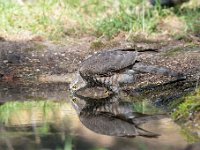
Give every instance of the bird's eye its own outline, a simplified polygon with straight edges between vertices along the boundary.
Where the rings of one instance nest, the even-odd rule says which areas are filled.
[[[76,89],[77,87],[78,86],[74,85],[73,84],[72,89]]]
[[[72,101],[75,102],[77,101],[76,98],[72,98]]]

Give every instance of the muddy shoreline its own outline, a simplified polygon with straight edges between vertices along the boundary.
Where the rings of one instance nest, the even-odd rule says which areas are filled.
[[[155,42],[135,42],[116,40],[107,42],[106,40],[98,41],[93,37],[79,39],[71,43],[61,44],[57,44],[47,41],[27,40],[29,41],[19,40],[14,41],[8,40],[0,40],[0,93],[1,91],[0,99],[0,103],[3,104],[6,102],[16,100],[16,101],[33,100],[36,96],[39,99],[47,99],[53,100],[70,98],[68,86],[73,79],[74,73],[77,71],[78,67],[82,60],[95,52],[105,50],[117,48],[135,48],[136,50],[153,49],[157,49],[158,53],[144,53],[140,59],[144,63],[166,67],[178,72],[186,74],[189,78],[181,84],[175,84],[172,86],[163,86],[157,90],[153,88],[149,88],[148,85],[155,84],[160,84],[171,81],[171,79],[160,77],[162,76],[141,75],[138,80],[138,84],[133,86],[128,87],[128,96],[139,98],[135,95],[135,93],[147,96],[159,107],[163,107],[160,105],[168,105],[169,102],[181,98],[195,90],[198,86],[199,75],[200,71],[200,46],[199,42],[171,41]],[[195,120],[195,124],[198,124],[198,115],[185,123],[190,129],[192,120]],[[198,125],[195,134],[198,134]],[[143,92],[141,87],[146,87],[150,89],[143,88]],[[164,96],[164,102],[162,99]]]
[[[57,75],[61,78],[68,74],[73,73],[77,70],[80,62],[87,56],[92,54],[96,51],[118,48],[125,48],[129,47],[134,48],[137,50],[146,49],[157,49],[159,52],[155,54],[144,54],[141,58],[144,63],[167,67],[177,71],[186,73],[196,77],[200,69],[200,45],[197,44],[191,45],[191,43],[184,43],[179,41],[175,42],[163,43],[145,43],[125,42],[127,41],[117,43],[117,41],[108,43],[102,42],[104,46],[100,47],[99,45],[95,47],[94,44],[95,40],[88,39],[82,40],[77,43],[67,44],[66,45],[54,44],[46,41],[44,42],[34,41],[28,40],[30,41],[0,41],[0,82],[13,82],[17,79],[21,81],[26,80],[26,82],[30,81],[34,81],[38,80],[41,75],[44,80],[44,76]],[[49,82],[54,79],[54,77],[49,79]]]

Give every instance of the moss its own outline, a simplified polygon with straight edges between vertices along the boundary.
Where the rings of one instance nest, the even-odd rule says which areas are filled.
[[[200,112],[200,89],[197,89],[195,93],[186,97],[185,96],[185,101],[178,106],[176,110],[172,114],[173,119],[176,120],[183,120],[181,121],[188,120],[190,116],[190,114],[191,114],[195,113]]]

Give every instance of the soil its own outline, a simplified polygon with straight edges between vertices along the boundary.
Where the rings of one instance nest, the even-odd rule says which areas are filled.
[[[73,42],[68,42],[65,44],[56,44],[49,41],[45,41],[35,37],[26,41],[27,40],[22,39],[8,40],[2,37],[1,36],[0,45],[0,78],[1,82],[14,82],[18,81],[26,83],[27,82],[34,82],[40,79],[50,82],[56,82],[56,76],[59,76],[59,80],[69,82],[71,81],[66,79],[66,75],[74,73],[77,69],[81,61],[85,58],[97,51],[118,48],[129,48],[131,47],[137,50],[148,49],[158,49],[159,53],[144,53],[141,58],[142,61],[148,64],[150,64],[167,67],[179,72],[183,72],[191,75],[197,77],[200,70],[200,45],[199,39],[191,42],[179,41],[152,41],[147,43],[147,41],[144,42],[140,41],[134,42],[126,41],[122,39],[124,37],[116,38],[111,41],[107,41],[104,39],[99,40],[94,37],[84,37],[79,39],[75,39],[71,40]],[[53,78],[49,78],[50,75]],[[145,79],[142,81],[145,82]]]

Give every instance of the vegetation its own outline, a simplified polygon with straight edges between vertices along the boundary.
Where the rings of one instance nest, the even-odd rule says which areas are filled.
[[[96,42],[91,43],[91,48],[93,49],[103,47],[104,43],[100,40],[101,37],[114,38],[122,34],[128,40],[144,40],[143,36],[155,36],[166,35],[178,39],[188,39],[190,34],[200,35],[200,4],[199,0],[191,0],[183,5],[171,8],[163,8],[158,4],[154,7],[148,5],[147,0],[62,0],[27,0],[20,3],[16,0],[0,0],[0,43],[5,36],[21,35],[25,35],[29,38],[40,37],[53,41],[65,41],[69,38],[78,38],[84,36],[97,36]],[[38,114],[43,117],[42,121],[47,122],[51,120],[56,121],[58,110],[62,104],[44,100],[24,102],[8,102],[0,106],[0,124],[10,125],[12,121],[14,125],[23,125],[23,123],[30,123],[31,116],[37,115]],[[199,115],[200,109],[200,89],[195,92],[195,93],[184,98],[176,100],[171,108],[176,109],[172,114],[172,116],[175,120],[188,121],[192,115]],[[149,113],[150,112],[153,114],[159,112],[157,109],[153,108],[146,103],[135,103],[133,109],[139,112]],[[37,128],[37,131],[42,134],[46,134],[51,130],[49,124],[45,124]],[[64,149],[67,150],[73,149],[73,139],[66,137]],[[183,51],[185,49],[175,48],[165,54],[168,56],[176,56],[176,54]],[[27,51],[43,50],[46,46],[38,44],[33,48],[27,49]],[[183,131],[192,142],[196,140],[185,131]],[[104,150],[104,148],[98,148],[95,150]],[[141,147],[141,149],[146,149],[146,147]],[[31,115],[33,111],[35,114]],[[195,116],[192,118],[199,118]],[[191,45],[193,48],[195,45]]]
[[[186,139],[189,143],[195,143],[199,142],[200,139],[199,136],[191,132],[192,131],[187,128],[183,127],[182,126],[181,133]]]
[[[116,1],[112,0],[103,1],[99,0],[83,0],[85,1],[77,0],[46,0],[26,1],[22,4],[18,3],[14,0],[0,0],[0,35],[9,34],[20,34],[39,35],[47,38],[50,40],[59,40],[69,36],[74,36],[82,34],[88,34],[98,36],[114,37],[121,32],[125,32],[127,36],[144,33],[145,34],[164,33],[168,33],[172,35],[184,35],[187,33],[199,33],[199,28],[200,8],[197,4],[199,0],[191,0],[191,2],[185,4],[181,7],[162,9],[159,5],[155,7],[151,7],[147,4],[147,0],[139,1],[141,0],[120,0]],[[176,26],[173,32],[170,31],[173,30],[168,22],[172,22]]]
[[[172,113],[172,115],[175,120],[180,120],[178,119],[184,120],[188,120],[190,116],[195,114],[200,113],[200,89],[199,89],[192,95],[188,95],[190,96],[185,97],[185,101],[179,105],[176,111]]]

